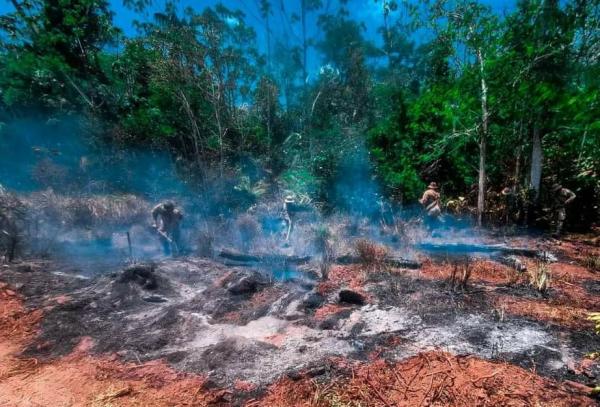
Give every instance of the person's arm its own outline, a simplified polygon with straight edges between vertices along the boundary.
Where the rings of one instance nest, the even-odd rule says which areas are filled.
[[[423,205],[425,205],[427,201],[428,197],[428,191],[425,191],[421,199],[419,199],[419,203]]]
[[[162,209],[162,204],[158,204],[152,209],[151,213],[154,223],[155,227],[158,219],[158,217]]]
[[[572,191],[568,189],[565,188],[566,193],[567,195],[567,199],[565,200],[565,204],[569,204],[576,198],[576,194]]]

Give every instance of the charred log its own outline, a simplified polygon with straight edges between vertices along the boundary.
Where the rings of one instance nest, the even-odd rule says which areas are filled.
[[[250,266],[258,264],[288,264],[301,265],[309,263],[314,258],[310,256],[299,257],[301,256],[289,256],[278,254],[246,254],[227,249],[223,249],[218,256],[225,260],[223,264],[231,266]],[[415,269],[421,268],[421,264],[418,262],[397,257],[389,257],[383,260],[383,264],[393,267]],[[357,256],[349,255],[346,255],[335,258],[334,262],[338,264],[357,264],[361,263],[361,259]]]
[[[501,244],[490,245],[463,243],[446,243],[442,244],[430,243],[423,243],[416,246],[418,249],[432,253],[460,254],[479,253],[484,253],[510,255],[517,255],[526,257],[542,259],[548,261],[555,261],[554,256],[550,253],[541,250],[518,247],[512,247]]]
[[[136,264],[128,267],[123,270],[119,277],[117,281],[120,283],[125,283],[134,282],[138,284],[143,288],[149,290],[154,290],[158,287],[158,283],[156,277],[154,273],[155,268],[153,264]]]
[[[413,269],[418,269],[421,267],[421,263],[412,260],[408,260],[403,258],[390,256],[383,259],[383,264],[391,267]],[[334,263],[345,265],[354,264],[358,264],[362,262],[361,258],[357,256],[349,255],[344,255],[336,258]]]
[[[300,265],[309,263],[313,258],[309,256],[299,257],[301,256],[288,256],[280,254],[246,254],[228,249],[223,249],[219,254],[220,258],[235,262],[234,264],[243,266],[249,263],[285,264],[293,264]]]

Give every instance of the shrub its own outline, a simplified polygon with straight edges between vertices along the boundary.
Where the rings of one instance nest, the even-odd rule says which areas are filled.
[[[471,259],[469,257],[465,257],[463,260],[454,262],[452,267],[452,271],[449,280],[449,284],[452,290],[459,288],[464,290],[468,287],[468,282],[472,273],[472,269],[473,267]]]
[[[595,323],[595,330],[596,334],[600,335],[600,312],[594,312],[589,314],[588,319],[589,320]]]
[[[366,239],[360,239],[356,241],[355,246],[356,252],[362,264],[368,266],[373,267],[383,266],[388,255],[388,249],[384,246],[371,241]]]
[[[584,253],[583,265],[591,271],[594,272],[600,272],[600,255],[592,253],[594,252],[589,251],[587,251],[589,252]]]
[[[260,226],[256,219],[250,215],[246,214],[237,219],[237,227],[239,231],[240,235],[242,248],[247,251],[251,248],[256,238],[259,236]]]
[[[200,232],[197,240],[198,246],[197,251],[199,256],[207,258],[211,258],[214,257],[214,237],[212,233],[207,230]]]
[[[534,287],[536,290],[542,294],[545,294],[549,288],[550,284],[550,271],[548,266],[546,262],[538,262],[535,267],[531,268],[529,272],[530,281],[530,285]]]
[[[331,231],[325,226],[321,226],[316,229],[314,239],[314,244],[317,251],[321,256],[321,260],[319,265],[321,276],[324,281],[328,279],[329,270],[335,256],[334,251]]]
[[[25,208],[22,202],[16,197],[6,192],[0,184],[0,256],[4,256],[8,261],[12,261],[17,254],[17,250],[20,243],[22,224],[25,217]]]

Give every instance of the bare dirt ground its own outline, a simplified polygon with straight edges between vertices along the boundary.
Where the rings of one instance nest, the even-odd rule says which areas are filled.
[[[528,275],[486,258],[471,262],[472,275],[467,288],[452,288],[448,282],[454,264],[425,257],[419,271],[360,265],[333,265],[328,281],[320,282],[300,271],[294,278],[276,281],[269,270],[230,267],[216,261],[191,257],[140,265],[142,274],[98,264],[72,266],[41,260],[5,265],[0,272],[0,406],[180,406],[191,405],[306,406],[544,405],[563,406],[594,406],[598,402],[587,394],[600,378],[600,364],[588,356],[600,348],[600,337],[595,335],[586,313],[599,310],[598,274],[588,267],[587,259],[600,250],[580,236],[564,242],[550,241],[544,243],[559,259],[550,266],[551,288],[542,295],[530,286]],[[356,301],[340,301],[341,289],[351,289]],[[534,260],[521,259],[530,269],[536,266]],[[514,244],[535,244],[525,239]]]

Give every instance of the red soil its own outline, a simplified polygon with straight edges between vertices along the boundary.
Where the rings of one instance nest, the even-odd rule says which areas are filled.
[[[596,403],[584,395],[586,389],[575,385],[571,387],[541,377],[531,372],[512,365],[485,361],[474,357],[460,357],[441,352],[427,352],[394,364],[390,364],[380,359],[368,364],[349,364],[344,360],[338,367],[346,375],[340,375],[330,383],[323,384],[306,377],[296,381],[286,378],[271,386],[265,398],[247,405],[280,407],[289,406],[309,406],[313,407],[337,405],[400,406],[515,406],[548,405],[555,406],[592,406]]]
[[[468,282],[495,284],[505,284],[515,277],[515,271],[508,267],[500,264],[485,260],[476,260],[471,263],[471,276]],[[419,272],[419,277],[430,280],[444,280],[450,277],[454,267],[452,264],[445,263],[441,264],[435,263],[429,260],[425,259],[422,264],[422,268]]]
[[[495,295],[494,302],[496,308],[509,314],[521,316],[533,319],[549,324],[558,325],[569,328],[576,329],[593,330],[593,323],[587,319],[588,313],[593,310],[557,304],[555,302],[541,299],[519,298],[508,295]]]
[[[316,310],[314,317],[317,321],[321,321],[326,319],[330,316],[334,315],[344,310],[351,308],[352,307],[344,305],[338,304],[327,304]]]
[[[553,279],[556,281],[564,281],[570,283],[578,283],[587,280],[594,280],[600,277],[597,273],[594,273],[582,266],[578,265],[563,263],[555,263],[550,265],[550,269],[552,273]]]
[[[224,399],[228,395],[223,391],[201,391],[204,380],[201,376],[178,373],[161,361],[138,364],[120,362],[117,357],[108,355],[99,357],[90,356],[87,351],[94,346],[90,338],[83,339],[81,344],[68,356],[47,363],[21,356],[20,352],[35,335],[42,313],[38,310],[30,311],[24,308],[21,300],[16,293],[8,288],[6,284],[0,283],[0,406],[96,406],[101,407],[118,406],[204,406]]]
[[[505,294],[491,294],[496,307],[509,314],[523,316],[551,324],[560,325],[571,328],[591,329],[592,323],[586,319],[588,313],[597,310],[599,306],[597,297],[588,291],[583,285],[587,282],[594,279],[598,276],[582,266],[558,262],[550,265],[550,284],[551,294],[548,299],[537,299]],[[506,266],[483,260],[479,260],[472,263],[472,272],[469,283],[480,284],[493,288],[499,286],[515,284],[525,285],[529,283],[529,276],[527,272],[519,273]],[[418,277],[430,280],[445,280],[449,278],[454,266],[450,264],[438,264],[425,260]],[[537,266],[534,261],[522,259],[530,271]]]
[[[358,290],[362,290],[367,278],[367,274],[361,265],[333,265],[329,271],[328,280],[319,283],[316,288],[319,293],[325,295],[330,293],[342,287],[345,287]]]

